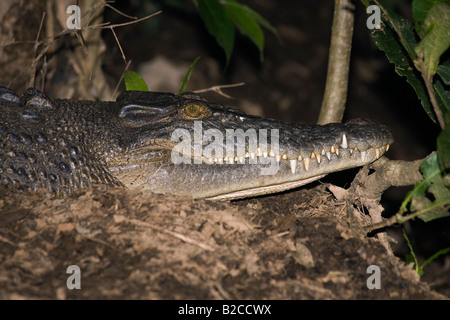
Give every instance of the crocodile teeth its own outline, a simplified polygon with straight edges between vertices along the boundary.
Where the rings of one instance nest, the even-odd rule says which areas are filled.
[[[239,157],[239,163],[242,163],[240,164],[244,163],[244,157],[240,156],[242,157]]]
[[[339,155],[339,148],[335,148],[335,151],[336,155],[340,156]]]
[[[389,149],[390,145],[388,143],[386,146],[386,153]]]
[[[365,161],[367,153],[367,151],[361,151],[361,157],[362,161]]]
[[[327,155],[328,160],[331,160],[331,153],[330,152],[326,152],[326,157]]]
[[[304,163],[306,171],[310,170],[309,169],[310,163],[310,158],[304,158]]]
[[[282,157],[282,159],[286,160],[287,159],[287,155],[285,153]]]
[[[263,152],[263,157],[267,157],[268,155],[268,153],[267,152]]]
[[[298,161],[304,160],[303,159],[301,155],[300,154],[298,157]]]
[[[330,146],[332,147],[330,149],[331,153],[335,153],[335,149],[334,146]]]
[[[351,155],[352,153],[353,155],[353,149],[351,148],[349,150]]]
[[[379,158],[380,154],[380,152],[378,148],[375,148],[376,159],[377,158]]]
[[[259,156],[261,156],[261,151],[260,147],[257,147],[257,151],[256,155]]]
[[[342,138],[342,142],[341,147],[345,149],[349,147],[348,146],[347,139],[345,134],[343,134]]]
[[[279,155],[276,156],[276,161],[279,162],[280,162],[281,158],[281,156]]]
[[[248,152],[245,154],[245,158],[249,158],[249,153]]]
[[[321,155],[320,154],[316,154],[316,158],[318,163],[322,162],[321,161]]]
[[[316,155],[313,151],[310,157],[312,159],[316,157]]]
[[[295,159],[291,159],[293,160],[289,160],[291,169],[291,171],[294,175],[296,167],[297,163],[297,160]]]
[[[272,149],[271,151],[270,149],[269,156],[274,157],[275,155]]]
[[[250,158],[253,159],[255,158],[255,153],[253,152],[250,153]]]

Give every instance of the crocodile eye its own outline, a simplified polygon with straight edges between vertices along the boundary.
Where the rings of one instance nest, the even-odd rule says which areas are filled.
[[[201,109],[202,109],[199,105],[195,104],[190,104],[185,107],[185,113],[190,117],[196,118],[197,117],[201,114]]]
[[[181,117],[186,120],[200,120],[209,117],[211,114],[211,112],[207,106],[193,102],[190,102],[185,105],[181,112],[182,112]]]

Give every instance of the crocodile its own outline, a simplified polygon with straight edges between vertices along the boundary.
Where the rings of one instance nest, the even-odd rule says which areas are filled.
[[[364,120],[351,120],[347,122],[322,125],[293,124],[272,119],[249,115],[241,111],[207,101],[197,94],[190,92],[179,94],[155,92],[125,91],[114,101],[86,101],[67,99],[51,99],[41,91],[30,87],[21,97],[7,87],[0,87],[0,185],[32,190],[44,188],[61,196],[100,185],[147,189],[160,194],[186,195],[213,200],[229,200],[278,192],[297,187],[321,178],[330,173],[360,166],[373,162],[386,152],[393,141],[392,133],[383,125]]]

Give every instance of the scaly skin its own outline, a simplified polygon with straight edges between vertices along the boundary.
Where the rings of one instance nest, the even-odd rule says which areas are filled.
[[[178,94],[128,91],[119,96],[116,102],[103,102],[51,99],[35,89],[29,89],[21,98],[5,87],[0,87],[0,184],[33,189],[46,188],[61,195],[99,184],[148,189],[156,193],[181,195],[218,200],[234,199],[281,191],[299,186],[318,179],[329,173],[364,165],[380,157],[394,140],[387,127],[362,120],[354,120],[343,124],[313,125],[299,125],[247,115],[243,112],[208,102],[194,93]],[[244,140],[230,135],[230,130],[242,129]],[[233,132],[239,137],[239,131]]]

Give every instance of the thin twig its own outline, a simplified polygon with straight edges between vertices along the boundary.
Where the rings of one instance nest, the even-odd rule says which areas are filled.
[[[130,19],[136,19],[134,20],[138,19],[138,18],[134,16],[130,16],[124,13],[110,5],[106,2],[105,1],[105,6],[111,9],[121,15]]]
[[[114,29],[111,25],[110,29],[112,33],[113,34],[120,51],[122,55],[122,57],[125,63],[127,63],[126,57],[121,46],[118,38],[115,32],[114,33]]]
[[[118,82],[117,83],[116,87],[115,87],[113,92],[111,96],[111,99],[113,99],[117,93],[119,87],[121,82],[122,82],[123,78],[123,71]],[[124,71],[128,70],[130,65],[131,65],[132,60],[129,60],[127,64],[124,70]]]
[[[197,93],[201,93],[205,92],[214,91],[221,95],[230,99],[234,99],[232,97],[224,93],[221,89],[226,88],[236,87],[245,85],[244,81],[240,83],[224,85],[219,85],[204,89],[195,90],[192,92]]]
[[[86,25],[90,25],[91,21],[96,20],[94,19],[98,18],[98,15],[102,13],[104,8],[107,4],[106,1],[98,1],[98,2],[84,13],[81,17],[81,19],[88,15],[93,11],[98,9],[99,8],[98,12],[94,12],[90,18]]]
[[[89,26],[82,28],[83,30],[96,29],[100,29],[113,28],[125,26],[137,23],[143,21],[161,13],[163,11],[159,11],[144,17],[137,20],[119,24],[109,25],[100,24]]]
[[[34,87],[37,62],[41,59],[36,59],[36,56],[38,48],[40,44],[39,38],[42,30],[43,24],[45,17],[46,12],[43,12],[40,24],[36,38],[35,42],[34,43],[33,52],[32,71],[33,69],[32,76],[29,87]]]
[[[75,34],[79,40],[84,50],[86,55],[88,54],[87,48],[87,44],[81,32],[79,32],[75,31]]]

